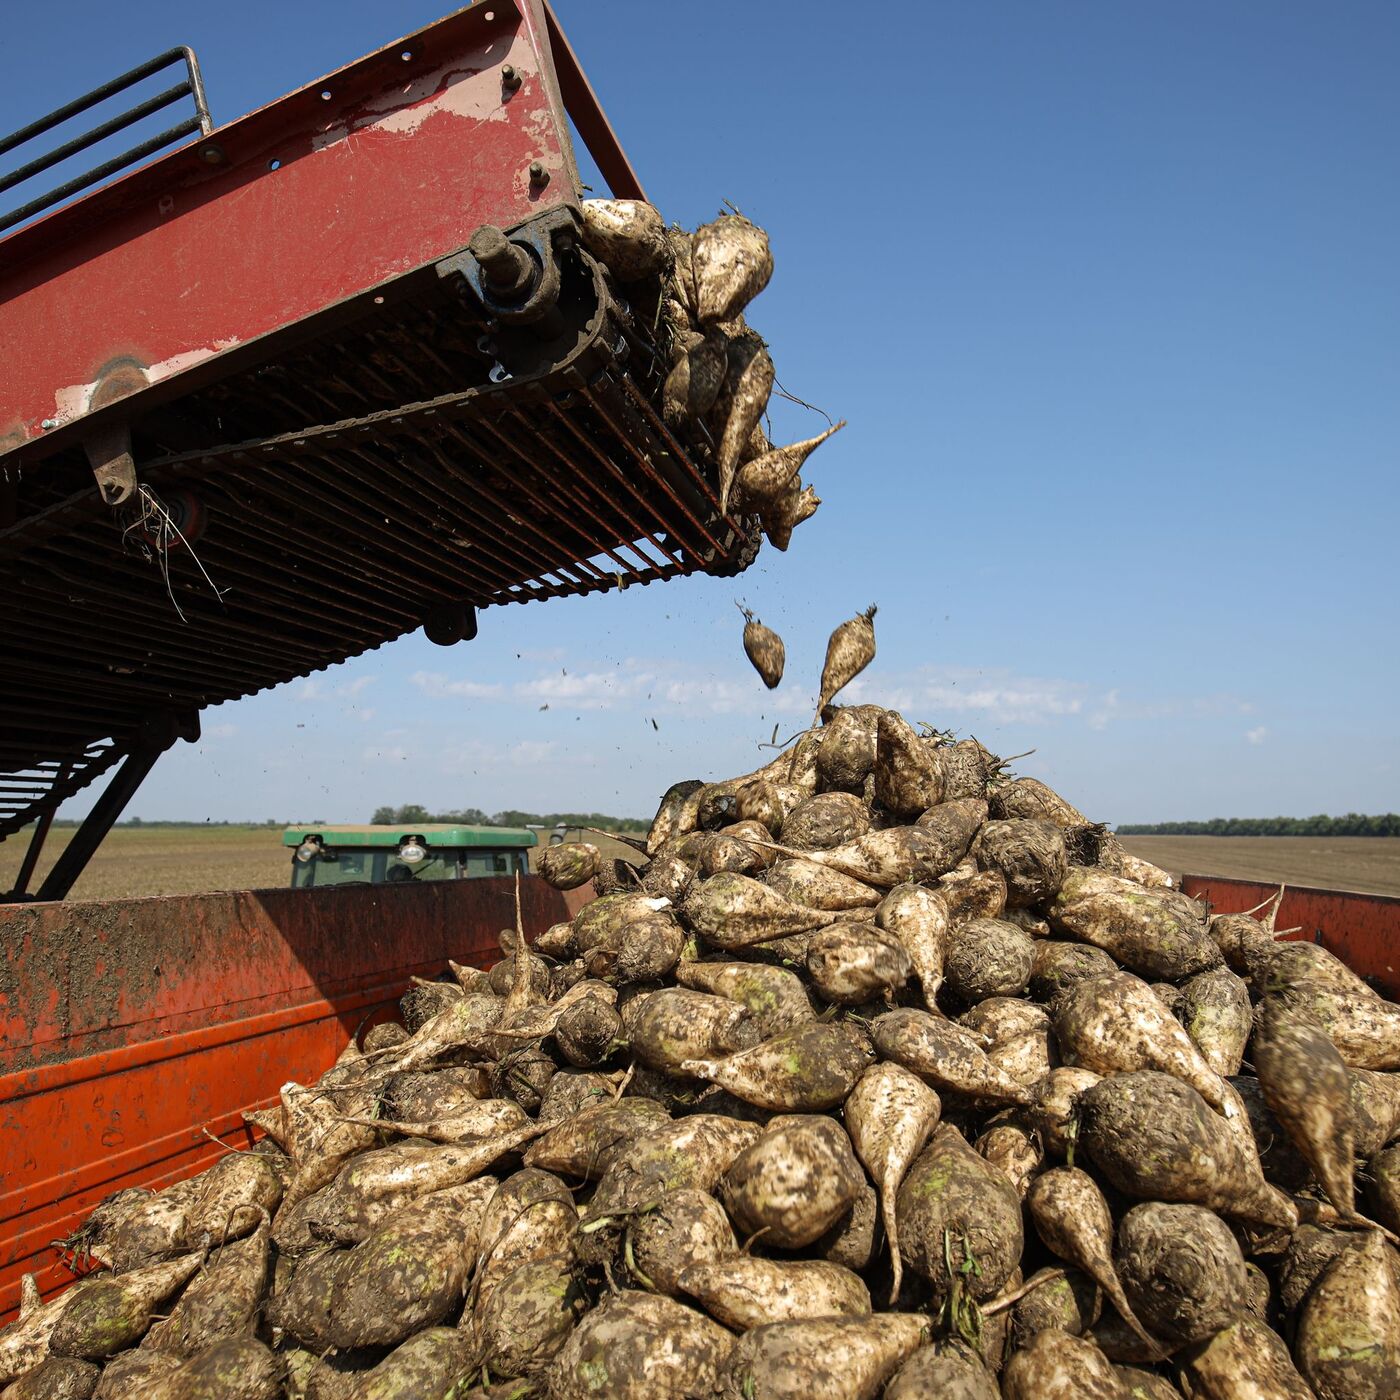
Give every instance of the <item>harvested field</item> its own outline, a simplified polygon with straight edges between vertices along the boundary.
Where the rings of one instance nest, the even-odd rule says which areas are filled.
[[[109,835],[74,889],[72,899],[100,899],[232,889],[280,887],[288,882],[288,857],[280,843],[280,828],[191,826],[160,828],[118,828]],[[1130,837],[1123,842],[1131,852],[1176,873],[1190,872],[1400,896],[1400,838]],[[0,843],[0,889],[9,889],[21,861],[28,833]],[[66,829],[51,833],[40,867],[40,879],[73,833]],[[626,856],[628,848],[620,842],[589,836],[609,856]]]
[[[76,884],[69,898],[90,900],[285,886],[289,882],[289,853],[281,844],[281,828],[228,826],[210,827],[195,825],[173,827],[118,827],[110,833]],[[0,843],[0,892],[11,888],[27,847],[28,831]],[[31,890],[36,888],[75,832],[71,828],[51,831]],[[625,856],[630,848],[606,838],[590,837],[609,856]],[[543,845],[532,853],[532,866]]]
[[[179,826],[175,827],[119,827],[109,834],[73,888],[70,899],[87,900],[281,886],[287,884],[289,857],[280,843],[281,828]],[[0,844],[0,889],[11,888],[29,840],[27,830]],[[75,832],[68,828],[50,832],[31,890],[36,888]]]
[[[1133,853],[1175,873],[1198,873],[1264,881],[1285,881],[1290,884],[1400,896],[1400,839],[1381,837],[1148,837],[1123,837],[1123,844]]]

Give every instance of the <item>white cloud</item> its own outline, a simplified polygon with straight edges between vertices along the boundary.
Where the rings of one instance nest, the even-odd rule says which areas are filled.
[[[849,705],[870,703],[904,711],[912,710],[921,697],[912,686],[894,677],[871,676],[867,674],[858,677],[840,692],[835,703],[842,705]],[[804,707],[808,712],[815,709],[815,696],[812,703]]]
[[[650,712],[665,706],[714,715],[751,712],[807,717],[813,712],[815,697],[791,682],[778,692],[768,693],[757,676],[741,665],[722,674],[684,663],[628,657],[611,670],[552,671],[510,685],[451,679],[436,672],[416,672],[409,681],[430,698],[512,699],[562,710],[607,711],[629,708]],[[1018,677],[1009,671],[929,667],[911,675],[863,675],[841,694],[845,703],[878,703],[909,711],[929,710],[921,717],[937,723],[941,717],[975,715],[1006,722],[1034,722],[1048,717],[1081,714],[1090,702],[1088,686],[1072,681]]]
[[[1268,735],[1268,731],[1266,727],[1261,725],[1255,728],[1248,730],[1245,735],[1247,742],[1252,745],[1259,745],[1263,744]]]
[[[467,680],[450,680],[440,673],[417,671],[409,677],[409,682],[430,698],[502,699],[505,695],[505,688],[498,683],[483,683]]]
[[[977,723],[1038,725],[1060,720],[1082,721],[1090,730],[1101,731],[1120,721],[1156,721],[1173,718],[1199,722],[1214,717],[1252,714],[1253,703],[1231,694],[1137,700],[1115,687],[1101,692],[1088,683],[1064,678],[1023,676],[1002,668],[925,667],[915,673],[864,673],[840,694],[842,703],[878,703],[902,710],[909,719],[957,729]]]
[[[311,678],[306,678],[294,693],[294,698],[300,701],[311,701],[323,698],[325,693],[321,681]]]
[[[768,692],[756,675],[745,674],[738,680],[708,675],[691,675],[672,679],[658,685],[652,696],[652,704],[661,703],[682,709],[690,713],[724,714],[761,712],[767,715],[801,715],[810,718],[815,709],[815,697],[801,692],[791,685],[777,692]]]
[[[757,676],[743,666],[724,676],[690,664],[630,657],[620,662],[615,670],[549,673],[514,685],[511,692],[522,701],[544,702],[557,709],[586,711],[634,709],[648,716],[663,707],[681,708],[693,713],[724,714],[749,712],[810,714],[814,700],[790,685],[778,695],[766,692]]]
[[[666,706],[714,714],[740,713],[759,709],[766,714],[810,714],[814,700],[789,686],[782,694],[768,695],[757,678],[744,668],[723,676],[690,664],[627,657],[611,669],[551,670],[507,686],[501,683],[451,679],[439,673],[419,671],[408,680],[429,699],[460,698],[507,701],[564,711],[595,712],[634,709],[647,714]]]
[[[372,675],[358,677],[337,687],[337,695],[353,698],[359,696],[366,688],[374,683],[377,678]]]
[[[230,738],[238,732],[239,726],[230,722],[207,726],[202,728],[202,736],[206,739],[220,740]]]
[[[1085,715],[1092,726],[1101,728],[1114,714],[1118,702],[1116,690],[1096,697],[1087,684],[1058,678],[1023,677],[1004,669],[945,667],[925,667],[913,673],[864,673],[839,693],[838,704],[874,703],[901,710],[912,721],[920,720],[940,727],[959,727],[964,722],[977,719],[1001,723],[1037,723],[1053,718]],[[794,711],[807,711],[811,707],[805,702],[789,706]]]
[[[512,746],[508,751],[507,757],[516,765],[536,765],[551,761],[560,747],[555,741],[545,741],[523,740]]]
[[[1196,714],[1215,715],[1253,715],[1256,709],[1254,703],[1229,693],[1198,697],[1191,702],[1191,708]]]
[[[450,775],[476,774],[483,770],[508,771],[534,767],[589,764],[595,760],[590,754],[566,754],[561,745],[554,740],[522,740],[508,746],[484,739],[466,739],[446,746],[437,754],[442,772]]]
[[[520,699],[560,705],[566,709],[603,710],[613,709],[631,699],[644,694],[656,681],[655,675],[640,671],[624,672],[620,669],[617,673],[595,672],[547,674],[515,685],[512,692]]]
[[[1096,732],[1115,722],[1251,713],[1250,703],[1232,695],[1136,700],[1114,688],[1100,691],[1086,682],[1060,677],[1024,676],[1009,669],[946,666],[903,672],[865,672],[840,694],[841,703],[875,703],[899,709],[911,719],[960,730],[974,724],[1042,724],[1058,720],[1077,720]],[[508,702],[573,712],[634,711],[651,718],[664,709],[681,709],[693,715],[760,714],[808,719],[816,697],[791,680],[771,694],[741,661],[717,673],[714,669],[674,660],[628,657],[611,668],[553,669],[511,684],[451,679],[439,673],[419,671],[409,680],[429,698],[462,698]]]
[[[1034,723],[1057,717],[1078,716],[1093,709],[1096,716],[1117,705],[1116,691],[1096,698],[1087,684],[1058,678],[1021,677],[1007,670],[948,667],[925,667],[914,673],[894,674],[866,673],[855,680],[839,696],[840,703],[878,703],[905,711],[908,718],[943,726],[948,719],[977,717],[1000,723]]]
[[[1106,694],[1096,709],[1090,715],[1088,721],[1091,729],[1098,731],[1105,729],[1110,721],[1117,717],[1119,702],[1119,692],[1116,688]]]
[[[947,713],[962,714],[975,713],[996,721],[1034,723],[1053,717],[1077,715],[1084,711],[1088,688],[1081,683],[1055,679],[1021,678],[1008,673],[974,674],[966,673],[962,676],[947,675],[930,680],[924,687],[921,699]]]
[[[480,739],[468,739],[446,745],[438,751],[438,760],[444,773],[455,774],[474,772],[481,767],[490,765],[500,758],[500,746]]]

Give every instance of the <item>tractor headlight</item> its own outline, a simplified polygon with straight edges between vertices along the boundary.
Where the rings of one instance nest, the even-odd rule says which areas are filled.
[[[427,852],[424,846],[418,838],[410,837],[402,841],[398,849],[398,855],[400,860],[407,864],[416,865],[425,859]]]
[[[324,848],[321,838],[317,837],[308,837],[295,849],[295,858],[297,862],[305,864],[310,862],[323,852]]]

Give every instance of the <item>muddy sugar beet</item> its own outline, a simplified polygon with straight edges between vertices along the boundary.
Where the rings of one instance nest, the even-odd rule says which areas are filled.
[[[546,851],[540,874],[552,885],[596,895],[568,922],[504,933],[494,967],[450,963],[320,1076],[290,1064],[278,1102],[248,1115],[259,1144],[161,1192],[123,1191],[101,1203],[69,1243],[96,1271],[56,1295],[23,1288],[20,1316],[0,1333],[3,1400],[140,1395],[381,1400],[453,1395],[527,1400],[1003,1397],[1381,1400],[1400,1388],[1400,1082],[1396,1008],[1319,946],[1282,941],[1257,917],[1212,915],[1042,783],[1013,775],[979,743],[921,731],[877,704],[826,704],[874,655],[869,615],[833,636],[819,721],[754,773],[689,777],[666,791],[649,834],[623,866],[582,841]],[[729,344],[744,333],[736,318],[764,279],[765,246],[746,223],[722,221],[695,246],[618,201],[593,216],[589,244],[618,278],[663,275],[685,323]],[[777,676],[772,640],[748,637],[758,670]],[[741,499],[776,469],[772,459],[736,478]]]
[[[773,689],[781,682],[785,664],[785,648],[781,637],[771,629],[765,626],[749,611],[741,608],[745,619],[743,635],[743,647],[746,655],[768,689]]]

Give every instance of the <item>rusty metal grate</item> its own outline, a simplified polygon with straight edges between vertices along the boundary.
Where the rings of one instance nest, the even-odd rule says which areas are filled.
[[[97,774],[101,752],[125,753],[155,711],[189,712],[309,674],[400,637],[443,608],[472,608],[605,591],[692,574],[738,572],[756,552],[756,529],[719,511],[707,441],[679,442],[655,409],[666,362],[650,333],[656,309],[619,302],[592,261],[575,250],[565,259],[558,314],[542,328],[506,328],[491,320],[448,278],[420,279],[395,301],[147,413],[131,425],[140,482],[186,524],[193,546],[153,544],[148,530],[102,505],[81,452],[62,453],[0,489],[14,522],[0,531],[1,781],[16,799],[0,806],[0,840],[58,800]]]
[[[124,748],[108,740],[77,744],[65,756],[41,761],[32,767],[22,766],[25,752],[35,741],[16,735],[8,735],[0,744],[0,766],[7,770],[0,774],[0,831],[9,834],[28,822],[36,805],[59,804],[104,773],[125,754]]]

